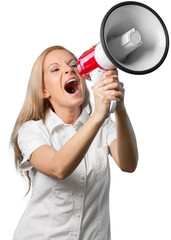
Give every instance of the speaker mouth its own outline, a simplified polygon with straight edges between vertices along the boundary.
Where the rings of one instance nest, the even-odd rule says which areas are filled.
[[[128,73],[140,75],[149,73],[157,69],[164,61],[168,53],[169,47],[169,37],[167,29],[163,21],[159,15],[151,8],[143,3],[131,1],[125,1],[127,2],[122,2],[116,5],[109,10],[104,17],[101,25],[100,34],[101,44],[104,51],[106,55],[109,59],[115,66]],[[123,33],[130,29],[126,29],[133,21],[139,28],[139,25],[142,26],[142,35],[148,35],[144,38],[143,45],[133,53],[131,53],[125,61],[119,61],[112,50],[108,40],[111,38],[111,32],[113,31],[113,37],[117,37],[118,35]],[[152,32],[151,37],[147,36],[150,34],[144,34],[144,32],[149,32],[148,26]],[[148,24],[142,24],[149,15]],[[161,42],[159,44],[155,38],[155,34],[157,39]],[[137,57],[141,55],[141,61]],[[113,29],[117,30],[114,33]],[[125,21],[127,26],[125,28]],[[137,23],[139,19],[139,23]],[[121,19],[126,18],[123,20]]]

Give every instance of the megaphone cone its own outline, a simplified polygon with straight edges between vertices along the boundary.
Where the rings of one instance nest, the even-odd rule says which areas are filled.
[[[162,19],[153,9],[146,5],[139,2],[127,1],[128,2],[123,2],[116,5],[109,10],[104,17],[101,25],[100,36],[100,43],[95,46],[81,56],[78,61],[78,71],[83,78],[90,79],[90,74],[94,69],[99,68],[103,70],[107,70],[116,67],[126,72],[134,74],[147,74],[157,69],[164,61],[167,55],[169,47],[169,37],[167,29]]]

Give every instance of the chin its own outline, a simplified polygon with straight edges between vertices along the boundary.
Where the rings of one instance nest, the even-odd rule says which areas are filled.
[[[84,99],[85,98],[81,98],[79,99],[73,99],[73,100],[69,102],[69,106],[72,107],[81,107],[82,103],[83,105]]]

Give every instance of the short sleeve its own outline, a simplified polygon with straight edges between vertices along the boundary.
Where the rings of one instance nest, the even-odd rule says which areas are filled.
[[[35,149],[36,150],[39,147],[43,145],[48,145],[48,142],[43,133],[42,129],[38,126],[37,121],[35,121],[31,120],[23,124],[18,133],[18,145],[22,154],[23,158],[22,162],[20,163],[19,168],[24,171],[30,170],[33,166],[31,165],[29,160],[31,155]]]
[[[105,122],[105,129],[107,136],[107,145],[110,146],[111,142],[117,138],[116,124],[117,123],[110,118],[112,117],[109,117]]]

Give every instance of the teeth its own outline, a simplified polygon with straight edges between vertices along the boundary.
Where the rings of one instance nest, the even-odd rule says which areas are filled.
[[[71,82],[77,81],[77,79],[70,79],[66,84],[70,83]]]

